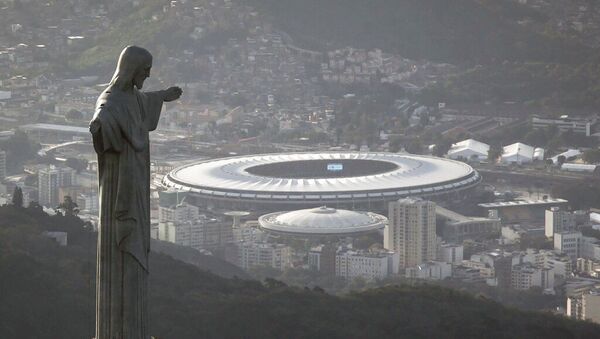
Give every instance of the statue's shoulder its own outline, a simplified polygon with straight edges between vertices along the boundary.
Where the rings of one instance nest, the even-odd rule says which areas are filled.
[[[99,96],[96,103],[95,111],[95,115],[117,114],[123,106],[125,102],[124,94],[119,91],[111,88],[112,87],[107,87]]]

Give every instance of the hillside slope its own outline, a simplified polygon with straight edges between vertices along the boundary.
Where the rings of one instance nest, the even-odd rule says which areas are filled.
[[[565,41],[556,36],[538,34],[534,27],[543,26],[546,20],[541,14],[514,2],[483,0],[372,0],[368,1],[354,0],[250,0],[254,5],[280,28],[308,47],[321,48],[326,44],[333,46],[350,46],[368,48],[378,48],[414,59],[426,59],[446,62],[475,64],[507,60],[561,62],[579,62],[589,50],[573,42]]]
[[[151,258],[150,299],[151,334],[162,338],[424,338],[592,338],[600,335],[600,326],[540,313],[529,313],[506,308],[492,301],[474,298],[452,290],[428,286],[393,286],[337,297],[324,294],[320,289],[310,290],[288,287],[277,281],[269,280],[263,284],[253,281],[223,278],[160,254],[153,254]],[[1,338],[89,338],[93,335],[94,277],[93,234],[76,229],[84,226],[77,218],[49,217],[34,209],[18,209],[5,206],[0,208],[0,332]],[[52,240],[40,235],[43,229],[69,229],[73,236],[68,247],[60,247]]]

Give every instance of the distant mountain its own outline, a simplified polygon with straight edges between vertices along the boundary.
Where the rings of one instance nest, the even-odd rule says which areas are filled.
[[[456,291],[432,286],[391,286],[337,297],[325,294],[318,288],[311,290],[288,287],[274,279],[263,282],[223,278],[155,252],[151,257],[150,298],[151,334],[161,338],[368,338],[596,338],[600,333],[600,326],[542,313],[524,312],[506,308],[490,300],[471,297]],[[17,209],[4,205],[0,210],[0,325],[0,338],[92,338],[94,325],[94,234],[83,230],[83,223],[78,218],[47,215],[37,209]],[[41,235],[42,230],[69,231],[69,246],[61,247],[53,240]]]
[[[126,45],[139,45],[151,50],[155,60],[165,60],[169,58],[182,58],[185,51],[197,51],[207,49],[224,43],[231,37],[243,37],[246,33],[239,21],[243,10],[236,8],[224,8],[222,3],[215,3],[208,0],[195,0],[183,1],[145,0],[124,13],[111,13],[113,23],[94,38],[94,42],[91,46],[70,63],[74,69],[101,69],[105,71],[113,67],[116,57]],[[196,32],[195,29],[202,29],[201,34]],[[186,76],[185,72],[180,76]]]
[[[547,21],[541,14],[514,1],[480,0],[308,0],[249,0],[253,5],[279,28],[288,33],[303,46],[318,49],[348,46],[380,49],[414,59],[425,59],[462,64],[474,64],[508,60],[513,61],[580,62],[590,50],[577,43],[566,41],[556,36],[538,33]]]

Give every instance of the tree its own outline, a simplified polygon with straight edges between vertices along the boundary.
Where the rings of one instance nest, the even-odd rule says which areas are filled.
[[[67,158],[66,163],[67,166],[77,171],[77,173],[78,173],[87,168],[88,162],[86,159],[71,158]]]
[[[488,160],[493,163],[495,163],[500,156],[501,156],[503,152],[502,148],[501,148],[497,146],[491,146],[489,150],[488,151]]]
[[[436,144],[432,153],[436,156],[442,157],[443,156],[449,151],[452,145],[452,144],[448,139],[444,138],[441,138]]]
[[[544,146],[548,141],[547,135],[543,129],[534,129],[528,132],[524,137],[525,142],[526,142],[533,145]]]
[[[391,138],[389,144],[389,148],[390,152],[397,152],[399,151],[403,140],[402,138],[398,136],[395,136]]]
[[[78,205],[73,201],[71,197],[67,195],[67,196],[64,197],[64,201],[57,207],[57,210],[59,210],[63,212],[65,216],[76,216],[79,212]]]
[[[17,173],[21,172],[23,164],[28,160],[35,158],[37,155],[37,151],[41,145],[32,143],[24,132],[20,131],[16,131],[14,135],[7,140],[0,143],[0,147],[6,151],[6,165],[8,173]]]
[[[31,201],[28,206],[27,208],[30,212],[31,211],[38,213],[43,213],[43,207],[36,201]]]
[[[584,152],[582,157],[583,159],[586,163],[595,164],[600,162],[600,149],[592,149]]]
[[[16,186],[13,193],[12,198],[12,205],[18,208],[22,208],[23,206],[23,196],[22,189],[18,186]]]
[[[405,144],[405,148],[408,153],[415,154],[421,154],[423,149],[423,145],[420,139],[417,137],[418,138],[413,138],[406,146]]]

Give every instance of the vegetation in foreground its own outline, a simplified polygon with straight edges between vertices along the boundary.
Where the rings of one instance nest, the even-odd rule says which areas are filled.
[[[151,333],[160,338],[389,338],[538,338],[589,338],[599,336],[600,326],[589,323],[574,321],[548,314],[520,311],[507,308],[486,298],[476,298],[453,290],[431,286],[388,286],[338,297],[326,294],[319,288],[307,289],[289,287],[277,280],[267,280],[263,283],[235,278],[226,279],[160,254],[153,254],[150,281],[151,315]],[[94,234],[84,229],[84,222],[73,216],[48,216],[35,206],[31,208],[0,206],[0,336],[8,338],[79,338],[92,337],[94,317]],[[43,230],[69,231],[69,246],[61,247],[53,240],[42,235]]]

